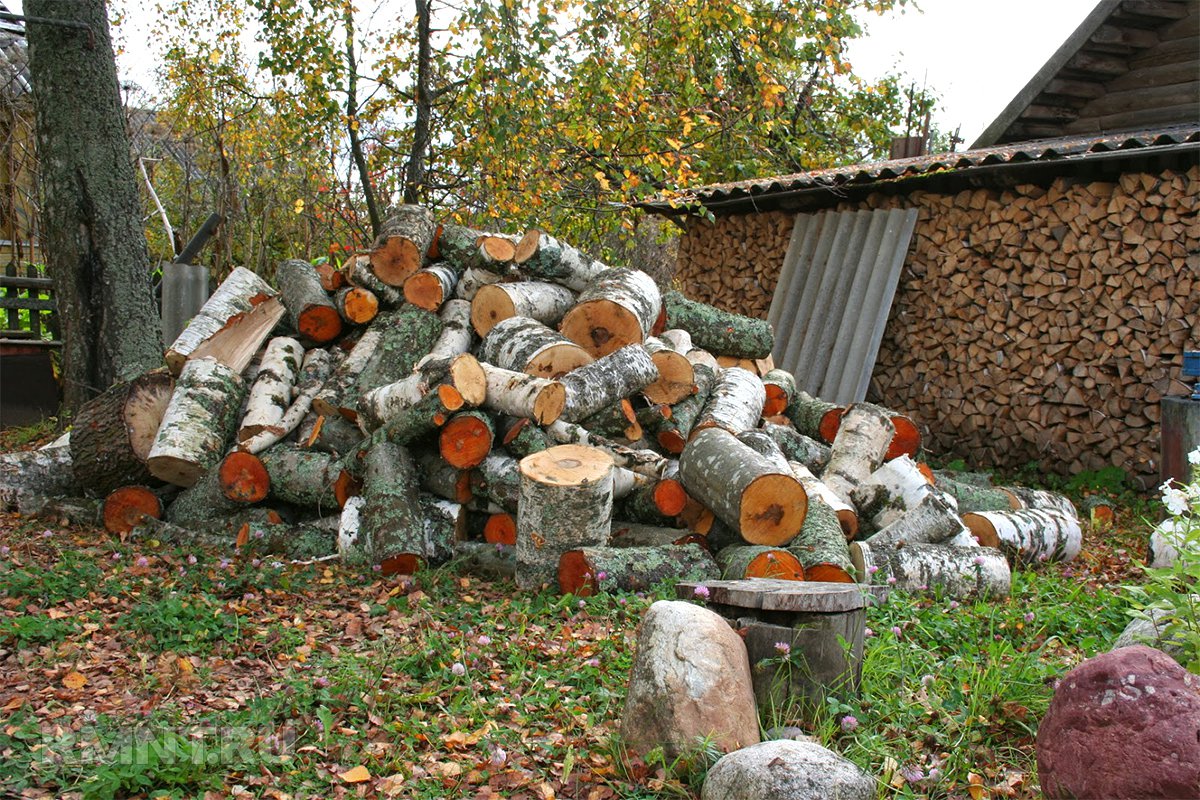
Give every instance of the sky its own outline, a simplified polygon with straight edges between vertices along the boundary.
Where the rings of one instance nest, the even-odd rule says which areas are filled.
[[[948,134],[958,129],[965,143],[959,149],[969,146],[1093,9],[1098,0],[908,0],[905,8],[882,17],[870,16],[866,21],[867,35],[853,44],[848,56],[857,73],[869,80],[892,70],[903,72],[942,98],[934,117],[935,126]],[[152,90],[155,66],[150,31],[153,3],[148,0],[123,0],[120,4],[127,16],[117,39],[124,49],[118,60],[120,75]],[[17,14],[22,2],[8,2]]]

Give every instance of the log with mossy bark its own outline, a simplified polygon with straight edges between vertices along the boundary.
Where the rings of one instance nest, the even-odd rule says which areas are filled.
[[[484,336],[501,321],[516,316],[534,319],[550,327],[556,326],[575,303],[576,296],[574,292],[560,285],[537,281],[519,281],[508,283],[496,283],[480,287],[471,302],[471,322],[478,335]]]
[[[482,269],[499,275],[506,273],[515,253],[515,244],[507,237],[491,235],[485,232],[454,224],[444,224],[438,240],[438,257],[443,261],[453,266],[460,274],[470,269]]]
[[[798,536],[789,543],[787,549],[802,563],[806,580],[828,582],[855,582],[854,573],[849,554],[848,546],[840,520],[835,510],[820,498],[810,496],[805,521]]]
[[[492,452],[470,473],[470,485],[473,494],[481,495],[505,511],[512,513],[517,511],[520,493],[520,472],[518,459],[504,452]]]
[[[264,521],[274,521],[264,516],[267,511],[249,507],[245,504],[231,500],[227,497],[221,484],[218,470],[214,469],[203,476],[194,484],[178,493],[166,508],[164,518],[170,523],[187,527],[203,525],[213,521],[227,534],[235,532],[245,519]],[[244,519],[241,515],[249,511],[255,512],[249,517]]]
[[[723,429],[711,428],[695,434],[684,449],[679,462],[679,475],[686,492],[712,510],[718,517],[737,530],[747,543],[775,546],[784,545],[800,532],[807,506],[807,495],[800,483],[791,473],[781,473],[772,461],[760,455]]]
[[[1078,519],[1057,508],[1042,508],[1011,511],[967,513],[962,520],[981,546],[997,548],[1014,562],[1028,564],[1044,561],[1071,561],[1080,554],[1082,543],[1082,533]]]
[[[418,359],[417,366],[430,361],[448,359],[460,354],[469,352],[475,341],[469,322],[470,305],[467,301],[455,299],[446,302],[437,314],[442,323],[441,333],[425,355]]]
[[[333,296],[334,305],[344,322],[349,326],[369,324],[378,314],[380,309],[378,297],[368,289],[356,286],[344,286],[335,292]]]
[[[587,256],[575,248],[539,230],[533,229],[526,232],[517,244],[513,261],[522,273],[534,278],[559,284],[577,292],[582,292],[602,273],[608,269],[606,265]]]
[[[255,379],[249,390],[245,414],[242,418],[237,435],[238,442],[242,442],[268,429],[278,428],[291,405],[293,392],[299,379],[305,351],[299,341],[290,337],[276,337],[269,342],[265,350]]]
[[[382,225],[370,254],[371,272],[382,282],[395,287],[403,286],[405,279],[422,267],[427,253],[433,243],[437,227],[431,211],[418,205],[401,205],[392,210],[388,218]]]
[[[866,540],[877,547],[892,547],[918,543],[935,544],[944,542],[960,533],[965,526],[947,495],[931,488],[912,508]]]
[[[351,533],[345,524],[339,531],[338,550],[344,562],[377,565],[391,573],[413,574],[424,562],[426,555],[425,523],[420,499],[419,482],[414,461],[406,447],[392,442],[382,440],[369,449],[363,459],[363,502],[358,511],[358,528]]]
[[[756,451],[760,455],[768,459],[779,472],[790,473],[791,469],[788,460],[776,442],[765,432],[758,429],[753,429],[740,432],[736,435],[739,441]]]
[[[978,598],[1002,598],[1009,595],[1011,583],[1011,572],[1008,562],[999,551],[988,548],[953,547],[943,545],[919,543],[897,548],[876,546],[866,542],[855,542],[850,544],[850,554],[859,582],[887,586],[900,591],[935,593],[958,600]]]
[[[766,402],[764,403],[763,416],[774,416],[783,414],[791,403],[796,394],[797,390],[794,376],[788,371],[778,368],[769,371],[761,377],[766,393]]]
[[[606,452],[617,466],[654,477],[661,478],[675,471],[677,467],[672,461],[652,450],[631,448],[595,434],[580,426],[560,419],[545,428],[549,437],[559,444],[579,444],[598,448]]]
[[[362,394],[376,387],[392,383],[409,375],[418,361],[431,350],[443,331],[443,323],[436,314],[406,304],[399,309],[387,312],[378,318],[384,320],[379,340],[367,363],[358,375],[357,384],[349,394],[342,397],[342,413],[353,421],[357,416],[357,403]]]
[[[316,413],[328,417],[339,415],[352,419],[356,416],[356,406],[359,395],[359,376],[371,362],[383,336],[384,327],[393,318],[388,314],[380,314],[357,340],[347,354],[336,366],[313,398],[311,406]]]
[[[561,592],[583,597],[591,596],[599,592],[647,592],[665,581],[693,580],[700,581],[716,579],[720,572],[711,555],[697,544],[652,547],[619,547],[595,546],[573,549],[561,554],[557,570],[558,585]]]
[[[841,421],[837,435],[832,443],[829,463],[821,476],[823,482],[844,501],[852,503],[852,491],[881,465],[895,430],[888,413],[876,406],[864,403],[857,403],[848,408]]]
[[[688,332],[694,345],[713,354],[755,359],[762,359],[769,356],[774,346],[774,335],[770,325],[766,321],[721,310],[706,304],[690,300],[678,291],[667,291],[662,298],[667,328],[680,328]]]
[[[342,271],[349,285],[356,286],[370,291],[376,298],[381,309],[388,309],[397,307],[405,301],[401,288],[387,284],[375,276],[371,269],[370,255],[365,253],[352,256],[343,267]]]
[[[226,326],[233,317],[250,312],[257,305],[277,295],[277,291],[255,273],[242,267],[236,267],[218,287],[166,351],[165,358],[167,365],[173,374],[178,375],[186,361],[196,349]]]
[[[1019,501],[1008,491],[1002,488],[980,485],[973,483],[962,482],[952,478],[946,473],[935,471],[936,485],[955,499],[960,514],[987,511],[1006,511],[1015,510],[1020,507]]]
[[[463,398],[464,405],[476,408],[487,399],[487,378],[483,365],[467,352],[451,358],[426,362],[405,378],[369,391],[359,399],[359,426],[366,432],[372,432],[413,406],[438,385],[445,384],[455,388]]]
[[[170,401],[147,457],[147,467],[155,478],[183,487],[192,486],[218,462],[236,426],[236,417],[245,387],[239,375],[229,368],[213,359],[195,359],[187,362],[177,381]]]
[[[622,398],[608,407],[600,409],[579,421],[580,426],[597,435],[619,441],[639,441],[643,435],[643,430],[631,403],[628,399]]]
[[[529,418],[542,425],[549,424],[560,418],[566,405],[567,391],[561,382],[506,369],[484,362],[480,365],[485,376],[486,390],[483,406],[497,413],[522,418]]]
[[[439,432],[438,443],[440,454],[445,461],[458,469],[470,469],[480,464],[492,449],[495,436],[495,426],[490,416],[485,412],[478,410],[464,410],[453,414]]]
[[[695,425],[706,405],[716,382],[716,373],[706,366],[697,364],[693,366],[695,393],[672,406],[670,416],[658,424],[654,436],[659,446],[669,453],[676,455],[682,452]]]
[[[296,385],[296,395],[287,409],[275,425],[267,427],[239,443],[237,448],[249,453],[256,454],[281,441],[300,425],[311,409],[313,399],[327,380],[333,369],[334,360],[329,351],[318,348],[314,348],[305,353]]]
[[[479,355],[481,360],[512,371],[523,372],[543,378],[556,378],[595,360],[584,349],[564,336],[533,319],[522,317],[512,317],[495,325],[483,339],[479,349]]]
[[[522,459],[520,463],[520,493],[517,514],[517,583],[520,588],[533,589],[554,581],[560,557],[564,552],[581,547],[604,545],[608,539],[613,503],[612,460],[604,451],[581,445],[560,445]]]
[[[603,408],[608,407],[644,388],[658,378],[658,371],[648,351],[639,344],[632,344],[609,353],[562,376],[560,380],[566,391],[566,404],[561,418],[569,422],[578,422]]]
[[[321,513],[334,513],[340,506],[337,490],[340,482],[345,481],[349,466],[344,459],[332,454],[288,446],[280,444],[262,453],[260,459],[269,477],[270,485],[270,497],[276,500],[314,509]]]
[[[670,545],[698,544],[702,547],[706,546],[705,537],[684,528],[668,527],[618,520],[613,520],[611,527],[609,547],[654,547]]]
[[[614,512],[619,518],[633,522],[660,526],[673,524],[675,519],[685,511],[689,498],[678,478],[663,478],[635,487],[622,497]]]
[[[340,415],[335,415],[330,417],[318,416],[310,436],[297,441],[302,446],[323,452],[344,455],[358,451],[364,439],[363,433],[356,425]]]
[[[118,383],[80,407],[75,416],[70,438],[71,468],[77,484],[89,491],[104,495],[123,485],[145,483],[152,479],[146,461],[173,393],[174,381],[168,370],[158,369],[147,372],[131,380]]]
[[[740,368],[723,369],[717,377],[707,401],[691,433],[693,437],[700,431],[715,427],[720,428],[732,434],[756,428],[760,419],[765,398],[765,391],[761,380],[752,373]]]
[[[792,423],[797,431],[809,437],[831,445],[837,434],[845,408],[813,397],[802,391],[798,391],[784,413]]]
[[[280,288],[280,294],[292,328],[302,336],[318,344],[325,344],[334,340],[343,332],[343,322],[332,300],[323,288],[315,270],[309,262],[297,259],[288,259],[279,263],[276,269],[276,280]]]
[[[649,275],[639,270],[616,268],[601,273],[581,292],[575,305],[564,316],[560,327],[563,334],[597,359],[632,344],[641,345],[651,333],[661,311],[661,296],[657,286]]]
[[[403,291],[406,302],[430,312],[437,312],[453,295],[462,271],[447,263],[435,263],[416,271],[403,282]]]
[[[720,577],[724,580],[740,580],[748,578],[763,578],[794,581],[806,580],[805,569],[798,559],[787,549],[754,545],[731,545],[716,552],[715,559],[720,571]]]
[[[468,503],[474,496],[472,485],[472,472],[468,470],[461,470],[446,463],[436,449],[422,449],[411,450],[416,461],[422,489],[429,493],[460,504]]]
[[[793,428],[785,425],[764,421],[760,429],[775,441],[789,461],[801,462],[814,473],[821,473],[829,463],[830,447],[801,433]]]
[[[795,461],[789,461],[789,466],[793,475],[800,481],[810,499],[819,498],[823,503],[834,511],[844,535],[847,540],[854,539],[858,534],[860,527],[858,513],[854,507],[840,498],[819,479],[812,472],[807,466]]]
[[[413,405],[399,411],[386,423],[361,440],[357,447],[360,457],[381,441],[390,441],[397,444],[406,445],[436,430],[446,423],[453,413],[463,408],[466,404],[462,394],[450,384],[441,384],[429,392]]]
[[[538,426],[532,418],[521,418],[506,421],[502,441],[506,449],[518,459],[549,448],[557,443],[549,435],[544,429]]]

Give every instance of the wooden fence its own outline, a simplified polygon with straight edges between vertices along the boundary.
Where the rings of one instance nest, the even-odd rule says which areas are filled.
[[[10,264],[0,276],[0,344],[56,348],[62,345],[55,301],[53,297],[53,284],[52,279],[40,276],[37,269],[31,265],[23,268]]]

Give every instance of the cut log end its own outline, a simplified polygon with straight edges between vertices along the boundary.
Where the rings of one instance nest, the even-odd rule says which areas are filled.
[[[612,469],[612,458],[605,453],[595,448],[582,445],[561,445],[526,457],[519,463],[522,474],[537,482],[550,485],[573,486],[592,484],[605,478]]]
[[[413,575],[424,565],[424,559],[418,555],[405,553],[391,556],[382,560],[380,564],[380,574],[385,577],[395,575]]]
[[[581,303],[573,308],[563,319],[561,331],[566,337],[580,346],[591,355],[598,358],[613,352],[627,345],[642,343],[644,336],[640,322],[633,312],[610,300],[598,299]]]
[[[512,259],[516,264],[522,264],[529,260],[537,251],[539,247],[542,233],[539,229],[529,229],[515,245],[514,252]]]
[[[687,505],[689,498],[681,483],[673,478],[666,478],[659,481],[654,487],[653,494],[655,505],[664,516],[675,517],[682,513]]]
[[[354,324],[366,324],[377,316],[379,309],[378,299],[374,293],[366,289],[351,286],[340,298],[341,304],[341,311],[346,320]]]
[[[162,519],[163,509],[160,498],[148,488],[143,486],[127,486],[116,489],[106,497],[103,507],[102,515],[104,527],[108,532],[119,535],[125,535],[148,519]]]
[[[378,279],[391,286],[401,287],[407,278],[420,268],[425,254],[409,239],[397,236],[390,237],[383,245],[372,252],[370,258],[372,271]]]
[[[503,289],[493,284],[480,287],[471,303],[471,324],[481,337],[486,335],[496,324],[517,314],[513,300]]]
[[[998,533],[995,527],[985,516],[975,513],[967,513],[962,516],[962,520],[975,539],[982,547],[1000,548],[1000,541]]]
[[[679,430],[663,430],[658,433],[656,438],[660,446],[667,452],[676,455],[681,454],[687,442],[686,438]]]
[[[572,550],[563,554],[559,560],[558,573],[558,579],[560,590],[565,594],[572,594],[579,597],[588,597],[594,595],[596,590],[597,577],[585,554],[577,550]]]
[[[856,579],[841,567],[830,564],[817,564],[809,566],[805,574],[807,580],[815,582],[856,583]],[[855,566],[856,572],[859,567]]]
[[[807,510],[807,496],[794,477],[779,474],[766,474],[754,479],[744,490],[741,498],[739,528],[744,539],[749,543],[772,546],[781,546],[791,540],[800,530]]]
[[[808,578],[805,569],[796,557],[785,550],[775,550],[758,555],[750,560],[746,567],[744,578],[762,578],[797,581],[816,578]]]
[[[566,388],[560,383],[552,383],[540,391],[534,402],[533,410],[535,421],[541,425],[549,425],[560,418],[566,405],[567,397]]]
[[[223,459],[218,469],[218,482],[225,497],[233,502],[249,504],[259,502],[266,498],[270,489],[270,477],[263,463],[256,455],[241,451],[233,451]]]
[[[668,405],[676,403],[693,394],[696,388],[693,364],[684,355],[671,351],[663,350],[652,353],[651,357],[659,374],[659,378],[643,390],[643,394],[651,403]]]
[[[529,374],[540,377],[549,378],[558,378],[578,368],[591,363],[594,359],[585,349],[576,344],[570,343],[551,345],[538,353],[526,366],[524,371]]]
[[[895,433],[885,456],[885,460],[891,460],[906,455],[915,458],[920,448],[922,437],[915,423],[906,416],[897,414],[890,417],[895,429]]]
[[[493,429],[484,418],[471,414],[464,414],[452,418],[441,430],[439,436],[439,451],[446,462],[459,469],[469,469],[479,465],[491,450],[493,443]]]
[[[832,444],[836,438],[838,432],[840,428],[841,420],[845,412],[845,408],[834,408],[823,414],[818,425],[818,432],[821,438],[828,444]]]
[[[762,415],[765,418],[780,415],[785,411],[791,399],[788,395],[783,387],[772,384],[763,384],[766,391],[766,402],[764,403]]]
[[[405,299],[413,305],[432,312],[436,312],[447,298],[444,291],[444,286],[437,276],[429,272],[416,272],[404,280],[403,291]]]
[[[859,522],[857,513],[852,509],[838,509],[836,513],[846,539],[849,541],[857,537],[859,529]]]
[[[346,470],[342,470],[335,481],[333,489],[335,498],[340,508],[344,508],[348,500],[361,494],[362,490],[362,481]]]
[[[517,527],[515,518],[509,513],[497,513],[491,515],[485,523],[483,533],[485,541],[492,544],[515,545],[517,540]]]
[[[478,243],[482,251],[494,262],[501,264],[513,261],[516,254],[516,245],[506,237],[498,236],[483,236]]]
[[[341,334],[343,326],[342,320],[336,309],[331,306],[315,305],[301,311],[298,316],[297,325],[298,331],[304,336],[319,344],[325,344],[331,342]]]

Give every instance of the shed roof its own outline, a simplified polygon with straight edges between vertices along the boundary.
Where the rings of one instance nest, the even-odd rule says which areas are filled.
[[[868,163],[775,177],[701,186],[685,190],[675,198],[657,197],[638,205],[648,210],[669,214],[683,213],[696,205],[723,211],[743,210],[778,205],[781,199],[820,194],[837,197],[857,188],[874,189],[886,185],[895,185],[910,179],[937,176],[970,176],[1037,166],[1063,166],[1119,158],[1148,157],[1164,154],[1200,154],[1200,125],[1199,121],[1192,124],[1119,134],[1063,137],[980,148],[963,151]]]

